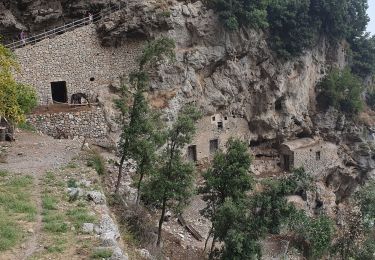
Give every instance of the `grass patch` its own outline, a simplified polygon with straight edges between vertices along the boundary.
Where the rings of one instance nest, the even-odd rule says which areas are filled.
[[[96,251],[92,253],[91,258],[94,259],[101,259],[105,258],[103,259],[110,258],[112,256],[113,252],[111,250],[107,249],[100,249],[96,250]]]
[[[68,226],[66,222],[65,221],[64,216],[58,213],[55,213],[47,210],[43,212],[44,215],[43,220],[44,224],[43,229],[46,231],[53,233],[63,233],[67,232],[68,228]]]
[[[19,177],[16,177],[1,183],[0,186],[0,208],[9,214],[15,213],[26,214],[25,219],[29,221],[34,219],[36,215],[37,210],[32,200],[30,191],[33,182],[32,177],[28,176],[23,176]]]
[[[8,174],[8,172],[3,170],[0,170],[0,177],[2,177],[2,178],[7,176]]]
[[[77,188],[78,186],[76,180],[71,178],[71,179],[68,180],[67,185],[69,188]]]
[[[83,223],[91,223],[96,222],[96,218],[94,215],[90,215],[86,208],[82,207],[78,207],[70,210],[68,210],[67,215],[69,218],[69,220],[73,223],[74,227],[78,229],[81,227],[82,227]]]
[[[19,127],[19,129],[31,132],[36,132],[36,128],[28,122],[21,122],[23,123],[19,123],[17,126],[18,129]]]
[[[47,252],[50,253],[63,253],[66,248],[67,239],[59,237],[58,237],[56,238],[55,238],[52,245],[48,245],[46,248]]]
[[[79,167],[78,166],[77,164],[73,162],[69,162],[66,167],[66,168],[70,169],[74,169]]]
[[[105,173],[105,161],[103,157],[101,156],[99,152],[95,151],[91,152],[87,161],[87,166],[91,167],[95,169],[99,175],[104,175]]]
[[[47,171],[44,179],[44,182],[48,184],[52,184],[56,179],[56,177],[54,173],[49,171],[48,172]]]
[[[53,197],[46,195],[45,194],[42,198],[42,205],[43,209],[50,210],[56,210],[57,208],[57,199]]]
[[[8,215],[4,212],[0,212],[0,252],[3,251],[7,250],[11,248],[17,244],[22,238],[22,232],[19,226],[15,221],[8,217]]]

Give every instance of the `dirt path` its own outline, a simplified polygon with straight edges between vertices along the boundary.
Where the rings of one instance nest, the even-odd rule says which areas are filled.
[[[42,209],[40,180],[46,171],[55,169],[69,163],[73,157],[78,156],[81,142],[72,140],[57,140],[47,136],[30,133],[20,133],[16,135],[18,141],[11,143],[5,143],[10,146],[9,148],[6,163],[0,164],[0,169],[9,171],[11,173],[28,174],[34,177],[34,182],[35,188],[33,192],[35,196],[37,209],[37,215],[33,233],[24,244],[23,248],[18,251],[11,259],[28,259],[38,248],[38,239],[40,234],[42,223]]]

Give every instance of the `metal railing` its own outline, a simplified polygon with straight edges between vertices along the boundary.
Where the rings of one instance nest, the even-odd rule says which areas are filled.
[[[4,46],[13,50],[18,48],[23,47],[29,44],[34,44],[44,39],[54,37],[55,35],[59,35],[77,28],[80,27],[91,24],[91,23],[95,23],[99,21],[106,16],[114,12],[121,10],[124,6],[120,5],[112,5],[93,15],[91,20],[89,16],[84,18],[77,20],[59,27],[53,28],[53,29],[21,40],[10,43]]]

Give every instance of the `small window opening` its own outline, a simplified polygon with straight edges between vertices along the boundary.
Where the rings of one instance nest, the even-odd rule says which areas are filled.
[[[225,115],[224,120],[227,121],[228,119],[227,115],[226,117]]]
[[[67,92],[66,81],[60,81],[56,82],[51,82],[51,88],[52,98],[54,102],[65,103],[69,102],[68,101]]]
[[[218,139],[212,139],[214,140],[210,140],[209,144],[209,148],[210,154],[214,154],[219,148],[219,143]]]
[[[96,78],[92,77],[91,76],[90,81],[94,81],[95,79]]]
[[[217,125],[219,130],[223,130],[223,122],[218,122],[218,124]]]
[[[317,161],[321,159],[321,152],[319,151],[317,152],[316,153],[316,159]]]
[[[290,171],[291,167],[291,160],[289,155],[283,155],[282,158],[283,156],[283,160],[284,170],[289,171]]]
[[[277,111],[281,111],[282,110],[282,106],[283,98],[280,98],[276,100],[275,105],[275,110]]]
[[[212,121],[215,121],[215,116],[213,116],[212,119]]]
[[[188,147],[188,152],[187,156],[189,161],[191,161],[196,162],[197,160],[197,150],[196,145],[192,145]]]

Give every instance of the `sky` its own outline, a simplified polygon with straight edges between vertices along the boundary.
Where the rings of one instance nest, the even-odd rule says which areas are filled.
[[[367,30],[368,31],[373,35],[375,35],[375,0],[368,0],[369,5],[368,14],[370,18],[370,21],[368,25]]]

